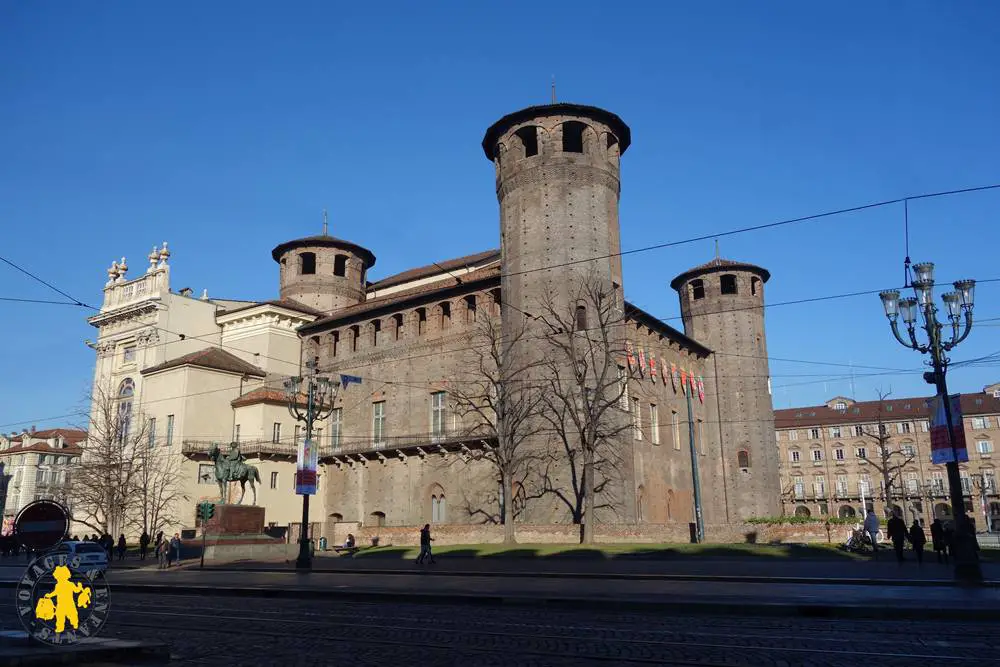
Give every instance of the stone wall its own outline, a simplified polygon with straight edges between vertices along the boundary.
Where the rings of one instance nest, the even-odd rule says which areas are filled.
[[[760,544],[785,543],[839,543],[846,539],[848,526],[831,525],[829,533],[823,524],[768,525],[736,524],[732,525],[710,525],[706,527],[707,542],[720,544],[754,542]],[[632,525],[600,524],[596,530],[596,542],[600,544],[621,543],[678,544],[689,542],[689,527],[684,523]],[[503,525],[432,525],[432,534],[435,546],[470,544],[497,544],[503,542]],[[517,525],[517,541],[522,544],[575,544],[579,542],[580,527],[572,524]],[[376,536],[380,546],[414,546],[419,544],[419,526],[367,526],[355,528],[354,533],[358,544],[363,547],[371,545]]]

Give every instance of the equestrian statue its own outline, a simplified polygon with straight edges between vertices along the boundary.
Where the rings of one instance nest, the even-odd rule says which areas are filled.
[[[245,486],[248,481],[253,492],[253,505],[256,505],[256,491],[255,482],[262,481],[257,467],[244,462],[245,458],[240,451],[237,443],[231,442],[227,453],[223,454],[217,443],[213,444],[208,454],[215,464],[215,475],[219,486],[221,502],[226,503],[226,485],[230,482],[239,482],[241,486],[241,496],[236,504],[241,504],[245,494]]]

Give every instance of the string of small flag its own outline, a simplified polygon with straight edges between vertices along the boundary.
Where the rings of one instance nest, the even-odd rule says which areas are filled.
[[[626,360],[630,373],[636,373],[640,378],[649,379],[654,383],[660,381],[665,386],[668,380],[667,361],[661,358],[658,373],[656,356],[651,352],[647,353],[645,349],[640,347],[637,353],[631,341],[626,341]],[[683,367],[679,368],[676,363],[670,362],[669,379],[673,392],[678,393],[678,387],[683,394],[687,395],[689,391],[697,395],[700,402],[704,403],[705,392],[703,376],[696,376],[693,371],[689,371]]]

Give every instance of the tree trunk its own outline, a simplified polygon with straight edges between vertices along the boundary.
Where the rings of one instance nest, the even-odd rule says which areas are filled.
[[[516,543],[513,506],[514,504],[513,486],[511,476],[502,476],[504,500],[502,507],[502,520],[504,528],[504,544],[510,544]]]
[[[594,544],[595,523],[594,510],[595,501],[594,496],[594,472],[593,455],[585,453],[584,474],[584,497],[583,530],[582,543],[587,544]]]

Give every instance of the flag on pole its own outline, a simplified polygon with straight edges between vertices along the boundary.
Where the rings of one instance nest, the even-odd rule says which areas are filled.
[[[362,384],[362,377],[342,374],[340,375],[341,381],[341,385],[343,389],[346,389],[351,383]]]
[[[644,349],[639,347],[638,356],[639,364],[638,368],[640,377],[644,377],[646,361]]]
[[[651,352],[649,356],[650,376],[655,384],[657,377],[657,372],[656,363],[654,355]]]
[[[633,348],[631,341],[626,341],[625,345],[626,347],[627,359],[628,367],[631,372],[634,368],[635,364],[635,360]]]
[[[699,376],[697,383],[697,389],[699,397],[699,402],[704,403],[705,394],[704,387],[703,376]]]

